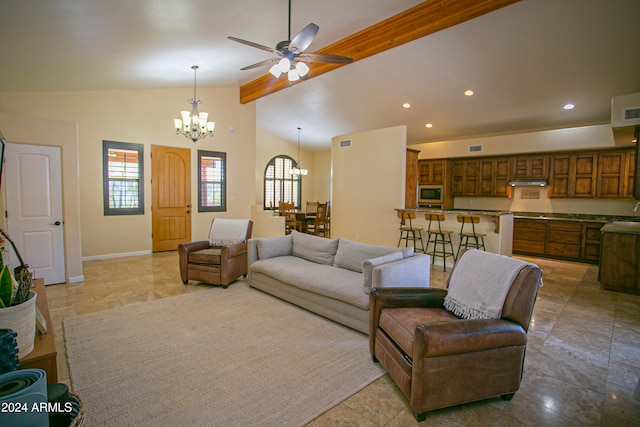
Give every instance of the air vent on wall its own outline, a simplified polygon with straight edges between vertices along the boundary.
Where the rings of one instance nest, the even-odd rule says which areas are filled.
[[[640,119],[640,107],[634,107],[630,108],[625,108],[623,111],[623,121],[627,121],[636,120]]]
[[[339,148],[342,148],[351,147],[352,143],[351,139],[346,139],[348,140],[343,140],[339,141]]]
[[[483,150],[483,145],[471,145],[473,146],[469,146],[469,152],[471,153],[478,152],[482,152]]]

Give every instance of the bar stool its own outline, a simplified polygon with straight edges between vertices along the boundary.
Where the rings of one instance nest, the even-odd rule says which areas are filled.
[[[407,248],[410,238],[413,242],[414,252],[419,250],[425,253],[425,250],[421,234],[423,227],[412,227],[412,220],[415,219],[415,212],[409,212],[397,211],[397,217],[401,220],[399,229],[400,231],[400,237],[398,243],[398,247],[400,247],[401,240],[405,240],[405,245]],[[420,249],[416,245],[419,240],[420,244]]]
[[[460,240],[457,253],[457,257],[462,247],[467,248],[470,246],[479,249],[486,250],[484,242],[485,233],[477,233],[475,230],[475,224],[480,222],[479,216],[471,215],[457,215],[457,221],[461,223]],[[469,224],[471,225],[471,231],[465,231],[465,225]],[[469,238],[473,238],[473,242],[469,243]]]
[[[446,273],[446,257],[452,257],[455,264],[457,258],[453,248],[451,237],[453,231],[447,230],[442,230],[440,222],[445,220],[444,214],[432,214],[426,213],[424,218],[430,222],[428,222],[427,235],[428,236],[427,251],[430,243],[433,243],[432,260],[432,264],[434,263],[436,256],[441,256],[443,259],[443,264],[444,270]],[[437,249],[439,242],[441,246],[441,250]],[[447,244],[449,245],[450,251],[448,251]]]

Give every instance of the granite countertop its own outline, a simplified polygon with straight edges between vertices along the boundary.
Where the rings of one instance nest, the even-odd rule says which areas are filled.
[[[632,223],[636,222],[640,224],[640,216],[627,216],[594,214],[564,213],[529,212],[511,211],[485,210],[459,209],[436,209],[424,208],[408,209],[396,208],[397,211],[402,211],[423,213],[467,214],[497,216],[513,214],[514,218],[569,221],[576,222],[599,222],[606,224],[615,221],[619,222]]]
[[[485,210],[457,209],[445,209],[421,208],[411,209],[397,208],[394,210],[400,211],[420,213],[433,213],[456,214],[467,214],[482,215],[493,216],[510,215],[514,213],[509,211]]]
[[[601,222],[604,224],[614,221],[636,222],[640,221],[640,216],[624,216],[608,215],[596,214],[552,213],[530,212],[513,212],[515,218],[546,219],[572,221]]]
[[[629,234],[636,234],[640,235],[640,222],[618,221],[614,221],[604,226],[601,230],[603,232]]]

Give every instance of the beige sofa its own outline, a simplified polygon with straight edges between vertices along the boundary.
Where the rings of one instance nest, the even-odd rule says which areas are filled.
[[[430,278],[430,256],[422,254],[413,254],[413,248],[399,248],[364,244],[343,239],[328,239],[293,231],[290,235],[248,240],[248,281],[249,285],[366,334],[369,334],[369,295],[371,288],[400,287],[428,287]]]

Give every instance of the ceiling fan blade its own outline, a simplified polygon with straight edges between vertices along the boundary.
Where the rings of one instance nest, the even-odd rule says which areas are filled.
[[[253,69],[268,65],[271,65],[278,62],[281,58],[271,58],[273,59],[269,59],[250,65],[246,66],[240,69],[242,71]]]
[[[315,38],[319,28],[316,24],[312,23],[302,29],[291,41],[289,45],[289,51],[296,53],[303,52],[312,43]]]
[[[352,63],[353,59],[349,57],[329,54],[315,53],[304,53],[306,54],[299,55],[298,58],[303,61],[324,63],[345,64]]]
[[[230,36],[226,37],[233,41],[250,46],[256,48],[269,52],[273,53],[277,53],[278,52],[274,49],[260,44],[245,40]]]

